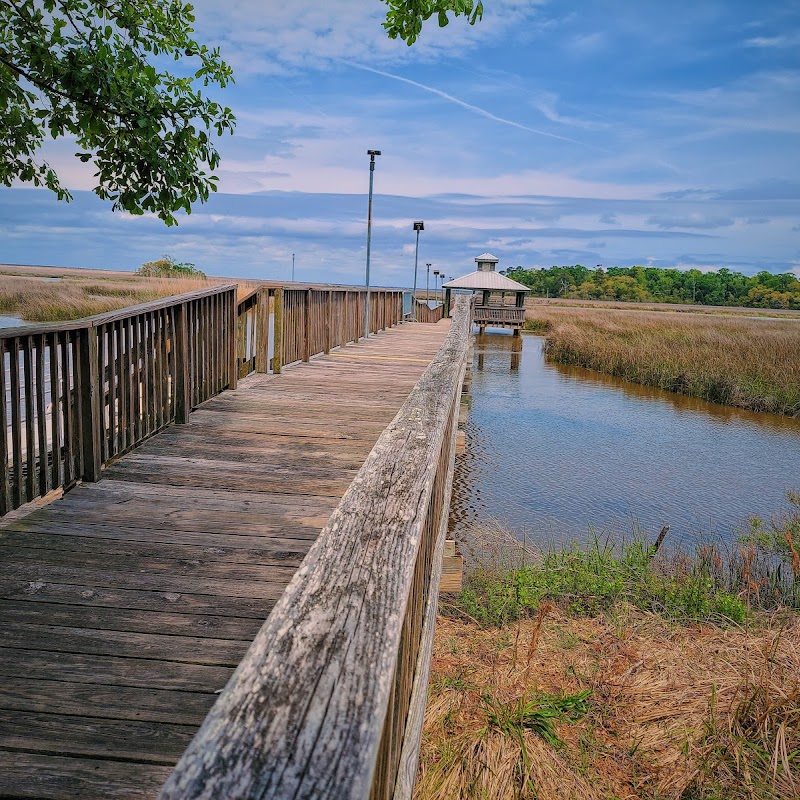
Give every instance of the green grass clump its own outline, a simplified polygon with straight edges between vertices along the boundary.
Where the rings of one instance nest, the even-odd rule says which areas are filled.
[[[669,574],[654,567],[654,549],[642,540],[636,540],[618,547],[596,536],[586,549],[573,545],[547,552],[538,564],[507,571],[478,570],[470,574],[455,606],[469,617],[485,625],[500,625],[530,615],[545,601],[556,603],[571,613],[594,616],[607,611],[622,601],[644,610],[658,613],[670,619],[701,620],[717,619],[740,624],[746,619],[747,608],[744,602],[715,581],[704,561],[698,559],[690,568]]]

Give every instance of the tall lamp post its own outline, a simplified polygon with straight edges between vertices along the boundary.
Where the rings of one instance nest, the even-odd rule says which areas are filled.
[[[426,284],[426,303],[429,299],[429,287],[430,269],[432,265],[432,262],[427,262],[426,265],[427,269]]]
[[[364,336],[368,339],[370,324],[370,262],[371,240],[372,206],[373,188],[373,184],[375,165],[375,156],[381,155],[381,150],[368,150],[367,153],[370,157],[369,197],[368,204],[368,223],[367,240],[366,263],[366,277],[365,281],[366,287],[365,316],[365,331]]]
[[[438,297],[438,280],[439,274],[440,274],[438,270],[434,270],[434,287],[435,293]]]
[[[419,245],[419,235],[420,231],[424,230],[424,221],[419,221],[413,222],[413,229],[416,233],[415,261],[414,276],[412,299],[413,311],[413,319],[416,323],[417,319],[416,296],[417,284],[418,251]]]

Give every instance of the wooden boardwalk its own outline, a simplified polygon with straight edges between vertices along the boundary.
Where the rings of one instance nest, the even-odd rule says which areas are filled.
[[[107,468],[100,483],[80,485],[58,501],[0,529],[0,626],[0,796],[14,798],[154,798],[318,533],[373,446],[443,342],[449,323],[434,325],[404,325],[274,375],[253,375],[200,407],[185,425],[171,426]]]

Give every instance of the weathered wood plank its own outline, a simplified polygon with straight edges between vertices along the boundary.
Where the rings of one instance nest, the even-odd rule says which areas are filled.
[[[46,714],[0,709],[0,749],[12,749],[58,756],[67,755],[125,759],[169,766],[182,751],[192,736],[194,726],[177,725],[157,722],[143,722],[128,720],[107,720],[99,717]]]
[[[105,469],[101,482],[79,485],[58,501],[0,529],[0,623],[6,635],[0,646],[0,707],[14,716],[0,716],[0,743],[49,770],[37,777],[38,793],[0,774],[0,794],[67,797],[136,796],[138,777],[152,768],[151,759],[173,763],[184,744],[169,726],[193,730],[270,612],[355,473],[445,337],[420,336],[409,328],[405,335],[386,343],[384,333],[357,347],[360,355],[381,355],[374,365],[338,356],[287,369],[283,375],[253,375],[243,380],[237,392],[219,395],[190,415],[187,425],[170,427]],[[174,332],[180,315],[168,311],[142,317],[142,325],[118,325],[124,368],[111,370],[115,398],[124,393],[123,408],[114,407],[114,437],[120,411],[125,419],[125,446],[168,421],[175,410],[166,391],[166,376],[177,382]],[[196,324],[201,345],[189,354],[190,398],[219,384],[223,377],[227,331],[203,331],[192,310],[186,314],[190,337]],[[313,293],[309,348],[322,348],[340,334],[326,329],[325,292]],[[206,310],[224,317],[230,307],[215,299]],[[123,759],[137,768],[129,775],[114,772]],[[298,326],[305,324],[301,306],[291,311]],[[62,371],[76,370],[80,390],[81,365],[72,361]],[[391,352],[414,361],[390,361]],[[139,422],[137,391],[144,401]]]
[[[104,685],[95,683],[75,683],[67,681],[35,679],[25,676],[5,676],[0,683],[0,708],[22,712],[54,713],[84,716],[89,709],[92,717],[148,722],[164,722],[173,724],[198,726],[215,700],[217,695],[207,693],[147,688],[136,688]]]
[[[7,798],[27,798],[39,800],[62,800],[66,798],[79,798],[83,800],[152,800],[171,768],[157,765],[103,760],[68,758],[11,751],[0,751],[0,796]]]
[[[408,658],[412,675],[416,656],[414,633],[407,643],[406,608],[414,588],[415,618],[410,622],[418,638],[424,592],[415,582],[420,574],[430,576],[433,566],[416,558],[423,544],[427,552],[434,544],[424,539],[429,504],[440,512],[444,476],[437,473],[448,426],[453,427],[466,361],[469,319],[461,302],[448,339],[390,426],[386,429],[271,614],[221,696],[160,793],[163,800],[233,796],[368,798],[394,685],[395,670],[407,674],[410,667],[397,659]],[[408,708],[401,704],[390,713],[403,715],[402,728]],[[400,646],[410,648],[403,657]]]

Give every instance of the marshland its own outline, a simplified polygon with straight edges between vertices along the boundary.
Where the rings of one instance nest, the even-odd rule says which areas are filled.
[[[800,793],[800,552],[800,404],[800,323],[791,317],[775,319],[717,309],[645,309],[620,303],[528,303],[528,333],[519,338],[492,332],[476,339],[466,452],[458,459],[450,528],[468,562],[463,592],[441,598],[417,798],[634,798],[651,799],[794,798]]]

